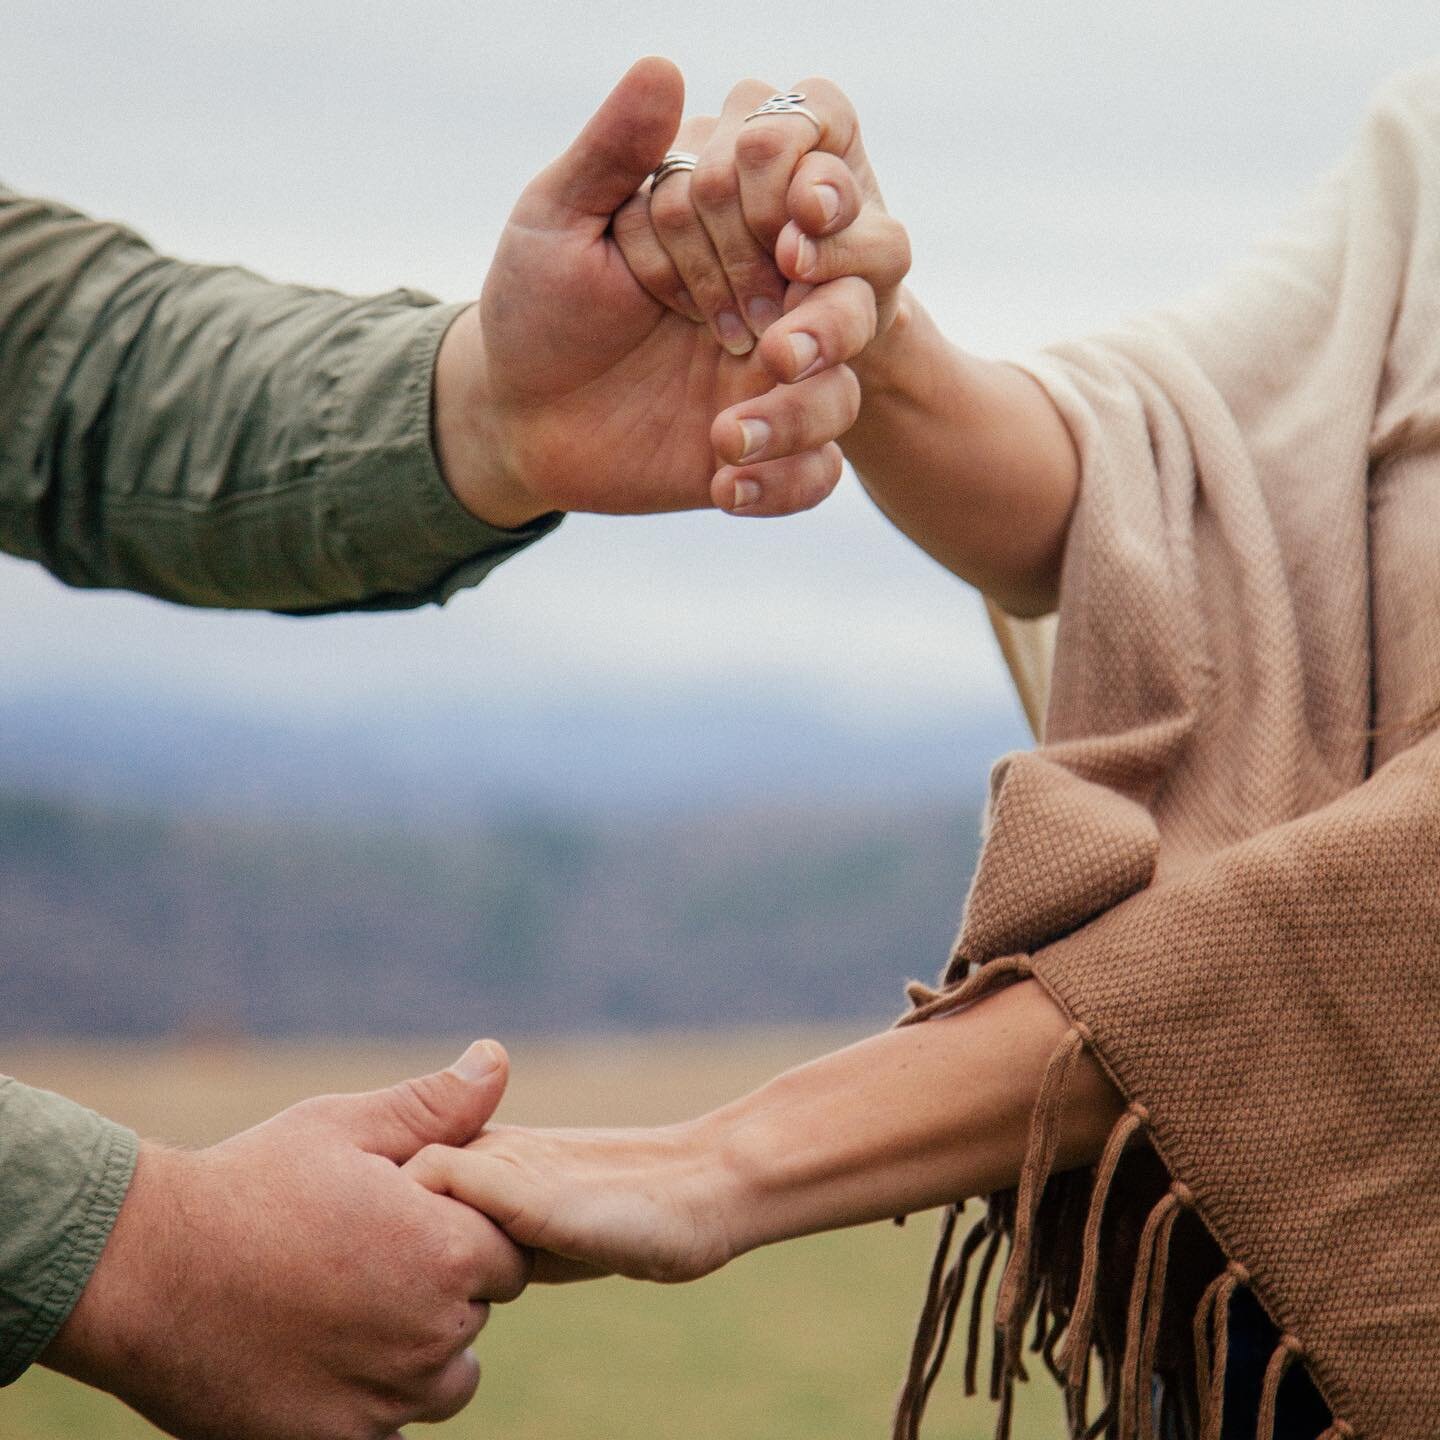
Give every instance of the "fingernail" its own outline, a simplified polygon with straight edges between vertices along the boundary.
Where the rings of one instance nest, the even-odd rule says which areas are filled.
[[[686,289],[682,289],[676,296],[676,303],[692,317],[698,319],[703,318],[690,292]]]
[[[772,324],[782,316],[782,307],[769,297],[758,297],[748,301],[747,313],[751,323],[751,327],[757,335],[762,334]]]
[[[816,267],[818,260],[818,253],[814,242],[808,236],[801,235],[797,237],[795,264],[797,274],[804,276],[810,274]]]
[[[832,185],[825,182],[814,186],[814,192],[827,226],[836,218],[840,211],[841,199],[838,189]]]
[[[750,479],[737,479],[734,483],[734,496],[733,509],[739,509],[752,505],[759,499],[761,488],[757,481]]]
[[[820,351],[818,343],[811,333],[798,330],[789,337],[789,346],[795,370],[795,379],[802,378],[819,357]]]
[[[473,1043],[449,1069],[466,1081],[476,1082],[486,1079],[499,1068],[501,1061],[500,1047],[492,1040],[484,1040]]]
[[[769,440],[771,435],[771,426],[759,418],[738,421],[743,441],[743,448],[739,459],[741,463],[748,460],[759,452]],[[738,483],[755,484],[751,481]]]
[[[748,354],[754,345],[754,338],[736,313],[729,311],[723,311],[716,318],[716,330],[722,345],[731,355],[740,356]]]

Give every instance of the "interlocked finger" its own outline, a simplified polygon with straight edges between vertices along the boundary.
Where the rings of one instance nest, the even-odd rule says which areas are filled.
[[[744,321],[712,239],[697,211],[692,193],[696,171],[674,170],[648,189],[648,214],[655,242],[668,258],[683,290],[722,346],[733,355],[745,355],[753,348],[754,340]],[[698,117],[682,124],[674,149],[702,153],[718,122],[710,117]],[[657,267],[651,258],[648,272],[659,281]]]
[[[854,358],[873,340],[877,329],[876,294],[867,282],[855,276],[846,276],[815,287],[792,287],[792,293],[803,291],[782,320],[768,331],[760,346],[760,356],[768,372],[778,381],[789,385]]]
[[[467,1347],[462,1349],[447,1362],[426,1388],[418,1403],[413,1419],[422,1423],[437,1423],[451,1418],[463,1410],[473,1397],[480,1382],[480,1364],[473,1351]]]
[[[711,443],[721,460],[735,466],[751,465],[820,448],[848,430],[859,414],[860,392],[858,380],[847,366],[836,364],[794,384],[777,386],[765,394],[731,408],[717,417],[711,429]]]
[[[805,234],[815,237],[836,233],[852,225],[864,208],[866,201],[854,174],[844,160],[825,151],[814,150],[804,155],[797,163],[786,193],[786,213]]]
[[[712,501],[717,507],[735,515],[750,518],[771,518],[799,513],[820,504],[834,489],[842,474],[843,459],[838,445],[831,443],[817,449],[754,465],[722,467],[715,475],[711,488]]]
[[[734,143],[743,210],[748,228],[766,249],[773,251],[776,240],[789,217],[787,190],[802,158],[813,151],[824,151],[848,161],[859,154],[858,124],[852,104],[836,86],[822,78],[802,81],[789,94],[804,97],[799,103],[768,114],[752,115],[744,120]]]
[[[649,193],[640,192],[630,198],[612,218],[611,233],[634,278],[655,300],[691,320],[703,324],[706,318],[694,301],[671,257],[660,242],[652,223]]]
[[[892,295],[909,271],[911,256],[907,230],[878,206],[866,206],[854,223],[838,233],[818,237],[807,235],[792,221],[784,228],[777,243],[776,258],[783,272],[791,279],[815,286],[842,276],[859,276],[881,296]]]
[[[781,315],[785,287],[769,248],[751,231],[743,208],[736,148],[746,126],[745,117],[774,92],[772,86],[750,79],[736,86],[728,98],[717,125],[700,156],[690,187],[694,204],[722,264],[741,319],[757,338]]]

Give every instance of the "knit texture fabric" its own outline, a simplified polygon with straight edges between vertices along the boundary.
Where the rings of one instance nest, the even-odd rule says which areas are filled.
[[[1038,978],[1074,1026],[1045,1081],[1020,1190],[996,1198],[961,1262],[1008,1237],[990,1382],[1007,1429],[1011,1387],[1023,1371],[1018,1332],[1034,1323],[1033,1349],[1066,1387],[1071,1433],[1147,1438],[1161,1419],[1184,1433],[1219,1436],[1229,1296],[1248,1285],[1281,1332],[1259,1411],[1264,1440],[1286,1370],[1304,1363],[1334,1414],[1331,1437],[1430,1440],[1440,1431],[1440,811],[1440,538],[1440,70],[1427,68],[1386,87],[1352,152],[1278,238],[1206,296],[1093,340],[1055,348],[1029,367],[1061,410],[1082,455],[1082,484],[1067,548],[1050,665],[1046,632],[1000,618],[1001,643],[1033,716],[1045,715],[1041,748],[1000,762],[993,779],[985,844],[954,957],[938,991],[918,990],[916,1019],[951,1011],[1020,974]],[[1132,1104],[1096,1171],[1050,1176],[1053,1131],[1074,1051],[1089,1045]],[[913,1435],[964,1289],[964,1269],[939,1262],[896,1433]]]

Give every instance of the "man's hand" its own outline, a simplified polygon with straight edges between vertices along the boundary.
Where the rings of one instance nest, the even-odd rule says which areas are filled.
[[[853,422],[859,403],[858,384],[843,363],[874,331],[874,301],[865,287],[798,295],[773,332],[833,335],[829,367],[795,384],[779,384],[748,339],[726,351],[709,330],[660,303],[634,278],[613,236],[611,218],[639,188],[675,140],[683,107],[683,80],[670,62],[651,58],[632,67],[568,151],[526,188],[503,235],[478,308],[459,317],[441,347],[435,385],[437,436],[444,473],[464,504],[491,523],[514,527],[552,509],[639,513],[716,506],[746,515],[779,515],[807,508],[826,496],[839,478],[841,459],[834,441]]]
[[[484,1127],[504,1091],[508,1063],[499,1045],[475,1044],[454,1068],[375,1093],[312,1099],[208,1150],[190,1153],[147,1147],[102,1258],[79,1303],[42,1360],[51,1367],[112,1392],[171,1434],[192,1440],[382,1440],[413,1420],[443,1420],[463,1409],[478,1383],[478,1366],[469,1347],[487,1319],[488,1302],[514,1299],[528,1279],[528,1261],[496,1228],[471,1209],[416,1185],[400,1167],[427,1144],[468,1142]]]

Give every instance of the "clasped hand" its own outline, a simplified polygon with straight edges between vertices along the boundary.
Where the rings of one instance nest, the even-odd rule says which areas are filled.
[[[736,87],[720,117],[682,121],[683,80],[670,62],[653,58],[634,65],[567,151],[526,187],[503,234],[478,307],[450,327],[436,371],[437,435],[446,476],[466,506],[492,523],[514,527],[557,509],[636,513],[717,506],[740,516],[773,516],[809,508],[831,492],[841,472],[837,439],[857,418],[861,392],[850,364],[895,317],[897,288],[910,263],[905,231],[884,212],[850,106],[828,81],[800,82],[819,125],[797,114],[744,119],[773,89],[753,80]],[[675,146],[699,154],[694,173],[672,173],[651,191],[646,177]]]

